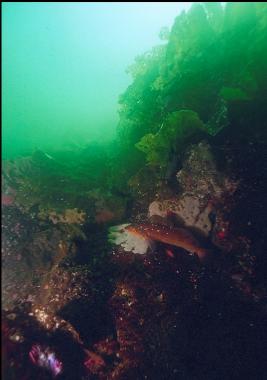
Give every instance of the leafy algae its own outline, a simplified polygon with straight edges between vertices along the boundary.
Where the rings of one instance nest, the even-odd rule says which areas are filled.
[[[184,144],[199,130],[205,131],[204,125],[198,117],[198,116],[195,112],[186,110],[181,110],[179,111],[170,113],[160,127],[159,131],[155,134],[150,133],[142,137],[142,139],[135,146],[140,150],[146,154],[146,159],[150,164],[162,167],[166,167],[171,159],[170,153],[177,155],[183,144]]]
[[[84,368],[83,361],[63,352],[63,365],[72,370],[64,378],[73,380],[72,374],[77,372],[77,378],[115,379],[173,379],[234,378],[237,373],[243,378],[260,379],[267,373],[265,356],[266,340],[262,328],[266,315],[266,281],[267,265],[263,247],[266,242],[267,208],[266,200],[267,78],[267,3],[230,3],[206,2],[193,5],[188,12],[183,12],[177,17],[171,30],[161,30],[161,37],[165,43],[138,57],[128,71],[132,76],[132,83],[119,98],[119,121],[116,139],[109,144],[90,144],[86,148],[44,152],[36,151],[30,156],[3,163],[4,194],[8,197],[4,206],[4,232],[13,234],[12,239],[5,239],[4,262],[5,280],[3,293],[10,309],[22,300],[31,301],[31,315],[39,299],[49,321],[58,310],[60,318],[67,318],[84,337],[86,348],[91,347],[106,360],[105,371],[95,368],[93,374]],[[168,203],[163,211],[167,214],[169,206],[178,202],[177,190],[207,197],[204,213],[207,235],[213,234],[223,248],[224,243],[230,247],[221,270],[201,266],[180,252],[178,260],[166,256],[161,246],[143,261],[113,252],[107,242],[107,228],[115,218],[116,222],[144,222],[150,201],[150,208]],[[25,353],[10,353],[14,361],[6,373],[20,373],[13,378],[27,378],[29,372],[17,364],[26,360]],[[208,211],[215,208],[208,203],[211,195],[224,193],[217,205],[214,231]],[[29,325],[26,339],[38,340],[27,313],[23,316]],[[238,178],[238,188],[229,204],[227,198],[236,190],[235,181],[225,181],[226,171]],[[184,198],[184,207],[194,202],[188,195]],[[52,335],[38,326],[48,342]],[[78,347],[69,339],[65,347]],[[232,241],[238,242],[234,251]],[[201,208],[197,200],[195,209]],[[16,309],[18,320],[21,313]],[[33,276],[38,286],[34,286]]]

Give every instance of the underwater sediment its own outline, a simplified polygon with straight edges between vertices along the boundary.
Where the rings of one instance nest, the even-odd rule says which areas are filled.
[[[138,59],[131,68],[133,81],[120,98],[120,121],[115,141],[108,144],[90,144],[86,147],[48,152],[37,150],[29,156],[3,161],[2,180],[2,296],[3,375],[5,379],[90,379],[101,380],[182,379],[186,380],[219,379],[265,379],[267,375],[266,357],[267,347],[267,258],[266,254],[267,218],[267,50],[267,3],[254,3],[205,3],[195,4],[176,18],[165,45],[158,46]],[[201,251],[207,253],[202,261]]]

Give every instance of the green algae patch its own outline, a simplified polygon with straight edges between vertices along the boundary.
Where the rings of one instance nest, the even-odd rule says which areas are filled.
[[[169,114],[160,127],[158,132],[155,134],[150,133],[143,136],[141,140],[135,145],[137,149],[145,153],[147,162],[152,165],[156,165],[162,167],[166,167],[171,159],[170,154],[178,154],[183,144],[184,144],[195,134],[200,131],[205,131],[205,127],[203,123],[195,112],[188,110],[181,110]]]

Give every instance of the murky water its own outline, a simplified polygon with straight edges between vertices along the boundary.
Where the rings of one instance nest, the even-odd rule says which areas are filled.
[[[2,256],[3,374],[5,379],[142,380],[263,379],[267,377],[266,359],[267,267],[266,245],[267,205],[267,3],[73,3],[3,3],[3,59]]]

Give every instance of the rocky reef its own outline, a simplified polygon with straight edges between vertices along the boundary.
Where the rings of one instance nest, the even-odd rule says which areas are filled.
[[[2,176],[2,296],[3,375],[5,379],[126,380],[266,379],[267,375],[266,361],[267,343],[267,258],[266,253],[267,193],[266,54],[267,22],[266,3],[227,3],[225,7],[218,3],[193,4],[190,10],[178,16],[168,36],[168,41],[138,59],[130,69],[134,81],[120,98],[121,111],[117,137],[110,145],[90,144],[84,149],[47,152],[37,150],[30,156],[4,161]],[[204,262],[189,248],[184,234],[179,246],[168,232],[182,230],[210,254]],[[135,247],[136,238],[145,238],[141,225],[149,226],[151,241],[154,232],[167,231],[163,238],[154,239],[141,253]],[[108,240],[110,229],[117,225],[132,226],[130,238],[119,234],[115,245]]]

